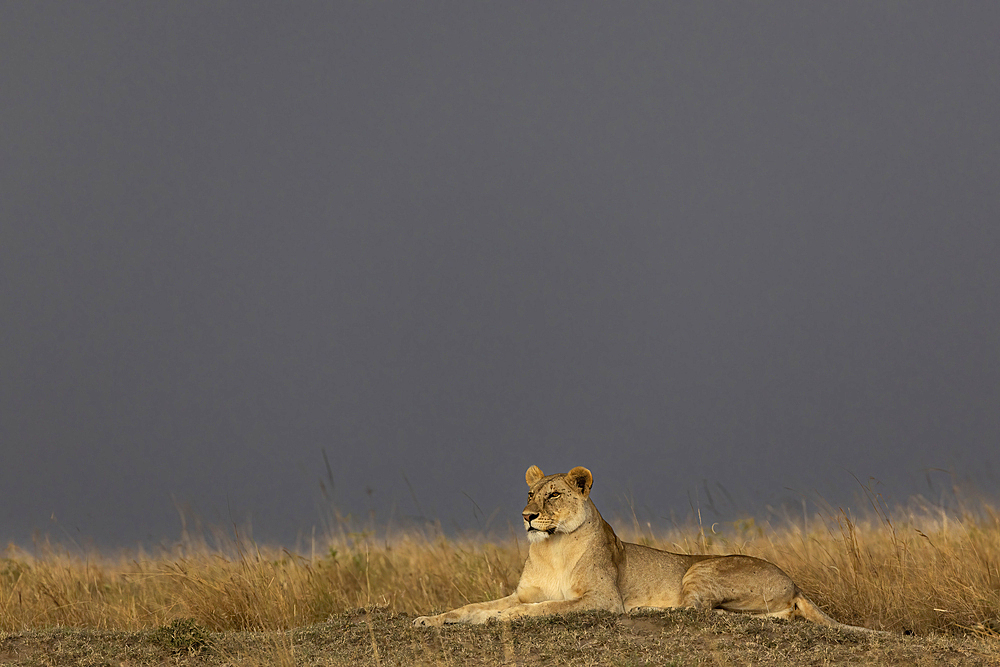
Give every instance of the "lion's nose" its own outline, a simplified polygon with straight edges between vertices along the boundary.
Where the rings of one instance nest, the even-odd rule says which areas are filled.
[[[522,515],[525,522],[530,523],[540,515],[538,513],[524,512]]]

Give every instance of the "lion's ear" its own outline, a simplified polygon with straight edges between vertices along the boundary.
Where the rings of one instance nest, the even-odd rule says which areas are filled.
[[[534,485],[534,484],[545,476],[541,469],[534,465],[533,465],[526,470],[525,477],[526,481],[529,487]]]
[[[588,497],[593,483],[593,477],[591,472],[585,467],[578,466],[569,471],[566,475],[566,481],[571,485],[579,488],[584,498]]]

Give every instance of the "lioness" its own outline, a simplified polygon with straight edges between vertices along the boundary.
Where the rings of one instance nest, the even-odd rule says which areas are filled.
[[[515,593],[497,600],[470,604],[442,614],[416,618],[415,626],[434,626],[459,623],[482,623],[492,618],[547,615],[586,610],[605,610],[627,612],[642,608],[693,607],[699,609],[717,609],[783,618],[803,617],[811,621],[850,630],[873,632],[865,628],[841,624],[831,618],[806,598],[786,573],[767,561],[743,555],[714,556],[676,554],[620,540],[589,498],[593,477],[588,468],[576,467],[564,474],[545,475],[536,465],[527,470],[528,502],[522,514],[530,545],[527,560]]]

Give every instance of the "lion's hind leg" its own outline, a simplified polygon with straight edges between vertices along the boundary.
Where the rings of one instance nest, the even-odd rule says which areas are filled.
[[[716,609],[789,619],[794,611],[794,599],[797,592],[793,581],[776,566],[763,560],[745,556],[722,556],[701,561],[689,567],[682,580],[681,605],[698,609]]]
[[[698,562],[690,567],[682,579],[681,605],[701,609],[713,609],[786,619],[801,617],[812,622],[855,632],[876,633],[881,632],[858,626],[852,626],[839,623],[806,598],[787,575],[775,565],[763,560],[745,556],[724,556]]]

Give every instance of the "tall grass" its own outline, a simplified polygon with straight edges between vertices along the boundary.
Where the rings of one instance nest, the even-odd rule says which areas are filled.
[[[328,539],[320,553],[302,554],[256,546],[236,537],[214,546],[190,539],[154,554],[142,552],[109,556],[43,542],[28,551],[9,546],[0,559],[0,630],[8,632],[62,625],[106,629],[135,630],[160,626],[180,618],[191,618],[212,630],[261,630],[297,627],[325,620],[331,614],[373,605],[411,614],[426,613],[509,594],[516,586],[527,548],[522,535],[497,540],[449,539],[434,531],[383,537],[344,529]],[[876,499],[869,514],[859,518],[837,510],[803,523],[788,521],[777,527],[748,520],[722,528],[694,526],[658,536],[632,529],[619,530],[622,537],[673,551],[720,553],[745,553],[766,558],[784,568],[811,599],[840,621],[895,631],[994,632],[1000,624],[1000,514],[984,502],[949,512],[923,502],[889,513]]]

